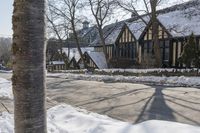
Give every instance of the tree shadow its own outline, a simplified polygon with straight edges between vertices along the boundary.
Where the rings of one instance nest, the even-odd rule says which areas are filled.
[[[83,106],[85,105],[97,103],[108,100],[118,98],[123,96],[132,94],[137,93],[143,90],[152,89],[149,87],[144,87],[146,88],[135,89],[126,91],[122,91],[122,92],[109,95],[96,98],[90,99],[83,101],[80,103],[76,104],[76,106]],[[112,107],[110,108],[116,108],[121,106],[119,105],[120,106]],[[120,105],[123,106],[125,105]]]
[[[155,91],[151,98],[151,99],[148,100],[148,101],[143,108],[141,113],[138,118],[137,117],[136,123],[139,122],[146,120],[150,120],[154,119],[159,120],[169,120],[174,121],[175,119],[175,118],[173,114],[173,110],[167,105],[165,101],[164,94],[162,92],[164,88],[161,87],[157,88],[159,87],[155,88]],[[150,106],[147,105],[150,104]]]
[[[198,125],[200,125],[200,123],[199,122],[194,120],[175,110],[174,110],[167,105],[166,102],[169,102],[175,104],[175,106],[181,106],[182,108],[186,108],[191,110],[200,112],[200,110],[185,104],[191,103],[196,104],[200,104],[197,102],[195,102],[187,100],[181,98],[177,98],[163,93],[163,90],[166,88],[159,86],[156,87],[154,86],[151,87],[155,88],[155,91],[151,98],[149,99],[148,100],[143,107],[141,112],[137,119],[132,123],[137,123],[142,122],[148,120],[163,120],[172,121],[176,121],[176,117],[174,116],[175,114],[189,121]],[[179,103],[167,98],[171,98],[179,100],[185,103]]]

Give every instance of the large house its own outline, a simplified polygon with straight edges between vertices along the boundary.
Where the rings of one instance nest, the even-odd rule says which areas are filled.
[[[143,15],[142,17],[145,22],[140,19],[135,17],[122,21],[111,24],[104,27],[104,35],[106,46],[107,53],[111,67],[121,67],[125,68],[140,67],[154,67],[155,61],[152,37],[152,23],[151,18],[147,15]],[[163,67],[183,67],[184,65],[179,62],[184,45],[190,35],[193,33],[195,36],[197,48],[200,48],[200,9],[199,11],[200,4],[200,0],[191,0],[191,1],[178,5],[173,6],[162,10],[158,11],[157,19],[159,26],[159,34],[158,32],[159,40],[159,44],[161,52],[161,59]],[[98,54],[103,52],[103,47],[100,42],[101,42],[97,33],[92,39],[88,39],[88,46],[95,48],[91,52]],[[88,54],[86,55],[91,59],[93,58]],[[92,34],[92,32],[88,31],[87,34]],[[98,62],[102,62],[99,59]]]
[[[147,24],[138,18],[133,18],[116,23],[106,26],[104,29],[105,38],[107,47],[107,51],[109,58],[111,62],[115,60],[114,64],[119,64],[118,67],[121,67],[121,64],[124,64],[124,67],[131,67],[137,65],[151,66],[154,62],[153,53],[154,55],[152,40],[152,23],[150,18],[148,15],[144,15],[143,18]],[[197,46],[200,47],[200,22],[199,24],[200,18],[200,11],[198,10],[200,3],[198,0],[193,0],[189,2],[164,9],[158,12],[157,20],[159,24],[159,37],[161,53],[161,57],[163,66],[168,67],[182,67],[183,64],[179,64],[178,60],[180,57],[183,50],[183,47],[188,37],[193,33],[196,37]],[[103,51],[103,48],[99,42],[97,38],[95,43],[90,44],[95,48],[95,51]]]

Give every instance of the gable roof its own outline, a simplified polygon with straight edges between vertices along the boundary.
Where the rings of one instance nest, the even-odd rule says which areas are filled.
[[[83,37],[90,33],[91,31],[96,29],[96,26],[91,26],[93,27],[84,28],[80,30],[77,31],[77,33],[79,37]]]
[[[143,18],[146,23],[145,23],[140,19],[135,20],[131,22],[126,22],[127,25],[130,31],[131,31],[137,41],[139,39],[142,33],[147,25],[146,22],[147,24],[150,20],[149,16],[145,15],[147,16],[143,16]]]
[[[89,52],[86,52],[90,57],[92,60],[96,65],[99,69],[104,69],[108,68],[105,56],[103,52],[93,52],[87,51]]]
[[[199,24],[200,18],[200,0],[191,0],[191,1],[169,7],[158,11],[158,16],[157,18],[161,24],[165,27],[168,32],[173,37],[180,37],[189,36],[192,32],[196,35],[200,35],[200,22]],[[140,38],[147,25],[142,20],[138,18],[131,18],[122,21],[105,26],[104,30],[105,36],[106,45],[113,44],[115,43],[121,31],[124,24],[126,24],[137,40]],[[140,16],[145,20],[146,23],[150,23],[150,18],[148,14]],[[99,38],[98,38],[90,45],[93,46],[101,46],[99,42]],[[110,28],[112,30],[106,30]]]
[[[116,22],[118,23],[109,24],[111,25],[106,25],[103,29],[103,31],[104,35],[103,35],[105,39],[106,45],[113,44],[115,43],[115,41],[117,38],[120,32],[122,27],[123,27],[124,23],[125,22]],[[99,34],[94,41],[89,45],[91,46],[101,46],[101,42]]]
[[[158,19],[172,36],[175,37],[182,37],[189,36],[192,32],[196,35],[200,35],[200,10],[199,5],[200,7],[200,1],[198,0],[194,0],[187,3],[179,5],[176,9],[172,10],[174,11],[169,10],[169,12],[161,13],[157,16]]]
[[[70,62],[73,58],[74,57],[76,61],[77,62],[78,62],[80,58],[81,58],[77,48],[73,48],[67,49],[69,48],[63,48],[63,51],[66,55],[67,57],[68,55],[68,51],[69,53],[69,57],[68,57],[69,59]],[[94,48],[92,47],[82,47],[81,50],[83,54],[87,51],[94,51]]]

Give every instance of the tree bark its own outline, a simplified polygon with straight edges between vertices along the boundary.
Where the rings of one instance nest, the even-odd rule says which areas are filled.
[[[99,28],[99,33],[101,42],[103,47],[103,51],[105,55],[107,66],[108,64],[108,68],[110,66],[109,63],[109,56],[108,58],[107,48],[105,43],[105,39],[103,33],[103,29],[101,28]]]
[[[13,78],[12,76],[14,99],[14,115],[15,129],[15,133],[47,133],[46,124],[45,91],[46,86],[45,85],[45,53],[46,49],[45,26],[45,0],[14,0],[13,23],[13,32],[14,30],[13,39],[13,48],[12,46],[13,54]]]
[[[155,66],[157,67],[161,67],[161,54],[159,40],[159,35],[158,37],[159,31],[159,27],[157,19],[156,9],[158,1],[156,0],[151,0],[150,2],[151,6],[152,14],[151,12],[152,20],[152,28],[153,40],[152,40],[154,47],[155,61],[156,59]]]
[[[87,64],[83,56],[82,50],[81,50],[79,41],[78,37],[74,23],[75,22],[71,22],[72,26],[72,28],[74,36],[76,43],[78,51],[80,55],[81,59],[83,62],[84,68],[88,68]]]

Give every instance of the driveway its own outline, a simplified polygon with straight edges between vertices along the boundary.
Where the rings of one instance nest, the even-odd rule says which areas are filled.
[[[152,86],[140,84],[122,83],[109,83],[90,81],[77,80],[73,80],[58,78],[48,78],[47,83],[47,96],[53,100],[65,103],[91,111],[110,116],[110,117],[121,120],[133,123],[136,123],[152,119],[162,120],[166,120],[184,123],[200,126],[200,89],[196,88],[176,87]]]

